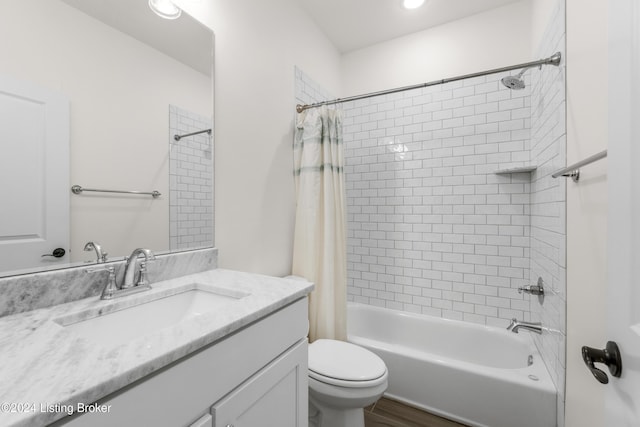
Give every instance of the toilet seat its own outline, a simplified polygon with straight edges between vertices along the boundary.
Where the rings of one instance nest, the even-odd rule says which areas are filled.
[[[387,372],[380,377],[374,380],[360,381],[355,381],[343,380],[325,376],[317,374],[317,373],[309,369],[309,378],[326,384],[339,387],[350,388],[364,388],[375,387],[386,382],[387,380]]]
[[[383,360],[367,349],[342,341],[320,339],[309,345],[309,376],[317,381],[336,386],[353,388],[374,387],[385,382],[387,378],[387,370]]]

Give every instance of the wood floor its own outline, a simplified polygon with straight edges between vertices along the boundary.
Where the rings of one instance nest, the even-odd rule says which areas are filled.
[[[381,398],[376,404],[365,408],[365,427],[466,427],[465,425],[445,419],[393,400],[385,398]]]

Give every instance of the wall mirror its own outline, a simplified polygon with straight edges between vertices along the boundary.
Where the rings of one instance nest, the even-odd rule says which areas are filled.
[[[147,0],[0,0],[10,13],[0,15],[0,37],[7,42],[0,44],[0,127],[4,160],[0,160],[0,276],[79,265],[96,261],[96,252],[83,250],[88,241],[98,242],[111,260],[121,259],[139,246],[161,253],[213,246],[213,132],[200,132],[213,128],[213,32],[184,12],[175,20],[162,19],[149,9]],[[94,192],[90,189],[123,191],[160,192],[159,198],[144,194]],[[77,185],[86,190],[79,194],[72,193],[71,187]],[[175,140],[172,135],[197,134]]]

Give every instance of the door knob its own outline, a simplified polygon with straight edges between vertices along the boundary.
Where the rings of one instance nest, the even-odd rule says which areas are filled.
[[[51,254],[44,254],[40,257],[45,257],[49,256],[57,258],[60,258],[64,256],[66,252],[63,248],[55,248]]]
[[[583,360],[591,372],[598,381],[603,384],[607,384],[609,382],[607,374],[603,371],[595,367],[593,363],[603,363],[607,365],[611,374],[615,377],[621,377],[622,363],[619,349],[616,343],[612,341],[608,341],[604,350],[596,349],[586,346],[582,346],[582,356]]]

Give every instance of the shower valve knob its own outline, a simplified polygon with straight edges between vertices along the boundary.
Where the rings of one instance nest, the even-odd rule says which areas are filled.
[[[528,285],[523,287],[519,287],[518,289],[518,293],[520,294],[524,292],[533,295],[544,296],[545,292],[544,291],[544,285],[543,281],[541,277],[539,277],[536,285]]]
[[[518,293],[526,293],[534,295],[544,295],[544,289],[539,287],[536,285],[526,285],[528,286],[520,287],[518,289]]]

